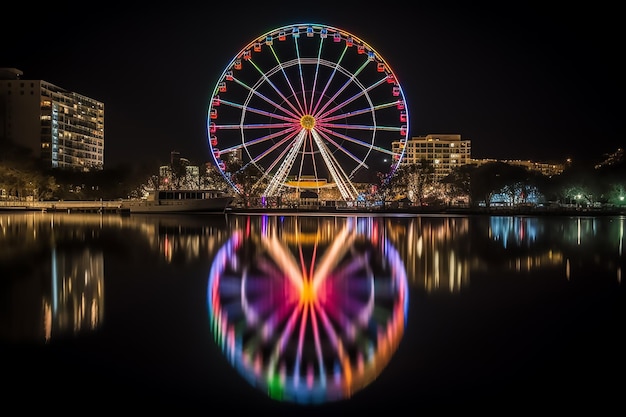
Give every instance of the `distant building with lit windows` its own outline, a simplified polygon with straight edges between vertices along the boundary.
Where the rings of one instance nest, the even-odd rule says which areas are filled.
[[[431,162],[434,168],[434,181],[439,181],[449,175],[454,168],[467,164],[472,162],[471,157],[471,140],[462,140],[460,134],[429,134],[425,136],[413,137],[405,142],[401,141],[392,142],[392,148],[393,152],[397,153],[401,152],[403,146],[405,146],[404,158],[401,161],[400,165],[416,164],[423,160]]]
[[[593,168],[598,169],[605,167],[615,165],[621,163],[626,159],[623,148],[618,148],[616,151],[605,155],[605,159],[598,163]]]
[[[159,177],[158,186],[161,190],[184,189],[200,189],[200,167],[196,165],[192,165],[188,159],[181,157],[180,153],[176,151],[172,151],[170,154],[170,164],[159,167]],[[184,168],[184,176],[177,178],[177,175],[181,175],[181,172],[175,172],[175,167]]]
[[[21,79],[23,72],[14,68],[0,68],[0,140],[5,140],[32,149],[34,157],[40,156],[46,167],[68,170],[85,171],[100,170],[104,168],[104,103],[77,93],[69,91],[43,80],[27,80]]]
[[[516,166],[520,166],[532,171],[538,172],[549,177],[561,174],[567,165],[564,163],[536,162],[528,160],[507,160],[485,159],[473,159],[471,163],[475,164],[477,166],[490,162],[501,162]]]

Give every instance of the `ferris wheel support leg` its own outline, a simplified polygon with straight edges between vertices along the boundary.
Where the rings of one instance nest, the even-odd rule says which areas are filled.
[[[313,138],[331,175],[345,201],[356,201],[358,194],[358,192],[338,163],[328,151],[321,138],[314,130],[313,133]]]
[[[304,130],[299,133],[297,138],[284,161],[281,165],[276,174],[272,178],[265,191],[265,195],[269,197],[275,195],[283,186],[288,173],[296,159],[296,157],[301,148],[305,138],[305,132]]]

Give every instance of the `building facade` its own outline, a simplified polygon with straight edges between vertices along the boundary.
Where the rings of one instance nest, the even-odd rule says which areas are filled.
[[[47,168],[83,171],[100,170],[104,168],[104,104],[99,101],[62,88],[42,80],[24,80],[22,71],[14,68],[0,68],[0,140],[6,140],[30,148],[35,156],[39,155]]]
[[[471,157],[471,140],[462,140],[460,134],[429,134],[425,136],[413,137],[405,142],[399,141],[392,143],[392,152],[397,153],[401,152],[403,145],[405,148],[403,158],[400,165],[404,165],[415,164],[425,160],[433,164],[434,170],[434,181],[437,182],[447,176],[455,168],[472,162]]]

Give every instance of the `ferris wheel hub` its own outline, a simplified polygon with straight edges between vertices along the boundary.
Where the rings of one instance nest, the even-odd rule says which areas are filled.
[[[310,115],[305,115],[301,117],[300,122],[301,126],[305,129],[312,130],[315,126],[316,120],[314,116]]]

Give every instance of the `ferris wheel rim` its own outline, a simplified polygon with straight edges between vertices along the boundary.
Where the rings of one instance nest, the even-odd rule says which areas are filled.
[[[296,23],[282,26],[268,31],[249,42],[234,56],[223,71],[214,87],[208,109],[207,126],[209,137],[209,145],[214,161],[220,172],[231,186],[238,192],[237,186],[226,171],[225,164],[220,158],[221,153],[217,136],[212,136],[219,127],[213,120],[212,116],[220,102],[220,95],[226,80],[234,80],[233,73],[246,61],[250,60],[253,53],[272,47],[274,40],[280,42],[291,36],[295,39],[296,50],[299,37],[320,38],[320,46],[326,37],[333,36],[332,42],[345,44],[345,48],[355,46],[359,54],[364,54],[379,67],[378,71],[384,73],[388,83],[393,82],[393,97],[397,97],[398,110],[401,102],[402,123],[398,126],[387,127],[388,131],[397,131],[399,135],[396,141],[402,143],[399,151],[376,146],[376,135],[381,128],[378,124],[376,112],[384,106],[372,102],[368,90],[378,88],[379,84],[366,86],[361,83],[357,71],[343,68],[341,62],[317,57],[306,56],[294,58],[290,60],[279,60],[276,56],[276,65],[270,69],[260,70],[256,84],[249,89],[246,101],[241,103],[228,103],[233,107],[239,107],[242,114],[238,123],[219,125],[220,129],[239,129],[241,144],[221,149],[227,152],[245,149],[248,159],[262,171],[266,166],[257,163],[261,158],[248,148],[258,144],[260,140],[253,141],[246,138],[246,132],[258,128],[251,123],[246,125],[246,114],[249,110],[249,104],[255,95],[264,98],[266,102],[279,108],[278,104],[259,93],[260,86],[272,85],[271,78],[293,66],[301,67],[307,65],[324,66],[341,74],[353,84],[350,88],[361,88],[361,96],[366,97],[371,114],[371,121],[362,126],[335,123],[341,117],[352,117],[352,113],[335,115],[324,131],[323,123],[319,124],[316,135],[311,134],[307,139],[311,144],[315,143],[318,148],[324,164],[327,171],[336,171],[331,174],[337,187],[342,177],[346,188],[355,188],[351,181],[356,171],[364,167],[368,168],[365,162],[372,151],[387,153],[392,159],[389,171],[395,171],[404,155],[404,146],[409,136],[409,111],[406,98],[396,75],[382,56],[367,42],[345,30],[319,23]],[[344,151],[343,159],[353,159],[350,172],[343,172],[341,164],[333,159],[332,154],[328,149],[324,150],[325,144],[332,143],[333,153],[342,147],[337,144],[352,141],[352,146],[364,146],[364,140],[338,135],[336,143],[327,135],[336,134],[334,130],[349,129],[371,131],[371,144],[364,157],[351,155],[349,151]],[[284,106],[285,122],[276,126],[284,127],[288,125],[297,126],[298,121],[296,116],[300,116],[300,123],[305,112],[298,101],[298,93],[305,97],[308,92],[302,83],[303,90],[296,92],[293,87],[283,97],[283,103],[293,99],[294,103]],[[304,131],[314,133],[315,128],[307,129],[303,126],[298,133],[295,127],[288,131],[290,139],[282,144],[282,148],[302,146],[305,141],[299,134]],[[268,180],[277,178],[278,187],[290,187],[285,184],[289,173],[285,167],[280,174],[267,169]],[[311,101],[317,93],[319,101],[323,97],[329,100],[324,104],[323,109],[327,107],[341,94],[331,97],[313,87],[311,91]],[[293,165],[295,156],[284,151],[280,158],[289,158]],[[346,195],[353,197],[353,193],[346,190]],[[359,110],[360,114],[366,114],[365,110]],[[269,117],[270,112],[265,112],[265,117]],[[273,160],[272,170],[277,165]],[[258,108],[256,114],[263,114]],[[340,104],[333,102],[335,108]]]

